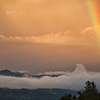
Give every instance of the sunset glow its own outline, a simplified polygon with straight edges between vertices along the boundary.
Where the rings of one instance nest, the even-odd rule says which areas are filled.
[[[100,1],[98,0],[0,0],[0,61],[0,68],[7,68],[15,70],[30,70],[35,73],[40,72],[48,71],[65,70],[73,70],[75,69],[74,65],[78,63],[86,64],[88,69],[98,71],[100,63],[99,58],[100,60],[100,51],[98,48],[100,44],[100,11],[99,7]],[[93,67],[95,66],[96,68]]]

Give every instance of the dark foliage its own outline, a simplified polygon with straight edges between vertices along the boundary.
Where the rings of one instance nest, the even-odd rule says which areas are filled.
[[[87,81],[86,84],[85,91],[84,92],[79,94],[78,100],[100,100],[100,95],[98,91],[94,82],[92,81],[93,82]]]
[[[87,80],[85,90],[82,92],[78,92],[78,96],[79,95],[77,98],[74,94],[74,96],[70,95],[64,95],[63,98],[62,96],[60,100],[100,100],[100,94],[97,89],[95,84],[92,80],[92,82],[88,81]]]
[[[77,100],[77,97],[74,95],[73,97],[70,93],[69,95],[65,94],[65,96],[61,97],[61,100]]]

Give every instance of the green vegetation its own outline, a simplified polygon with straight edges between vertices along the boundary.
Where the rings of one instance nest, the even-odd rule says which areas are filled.
[[[73,96],[69,94],[70,95],[66,95],[66,93],[63,97],[62,96],[60,100],[100,100],[100,94],[97,89],[95,84],[92,80],[92,82],[88,81],[87,80],[85,90],[82,92],[78,92],[78,96],[73,95],[75,96]]]

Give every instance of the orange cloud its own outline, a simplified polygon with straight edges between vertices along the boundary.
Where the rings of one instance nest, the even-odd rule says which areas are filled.
[[[34,43],[44,43],[49,44],[47,43],[52,44],[58,44],[73,45],[95,45],[96,42],[95,37],[95,30],[91,27],[89,27],[83,30],[78,33],[72,32],[71,31],[61,32],[48,34],[35,36],[36,35],[28,36],[9,36],[7,37],[3,35],[0,35],[0,39],[3,41],[19,42],[23,42]]]

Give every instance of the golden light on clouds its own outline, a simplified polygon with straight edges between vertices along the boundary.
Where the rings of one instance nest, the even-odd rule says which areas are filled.
[[[89,27],[89,23],[90,24],[88,19],[82,10],[82,5],[79,1],[75,2],[74,0],[68,1],[70,0],[14,0],[12,3],[12,0],[8,1],[4,0],[6,1],[1,3],[4,5],[1,12],[3,12],[3,18],[5,15],[7,20],[8,18],[9,22],[6,22],[6,24],[10,23],[10,20],[12,24],[11,26],[16,28],[19,32],[11,33],[10,31],[10,34],[19,35],[21,34],[26,35],[34,35],[48,34],[55,33],[61,31],[63,32],[67,30],[81,30],[79,29]]]
[[[88,19],[82,10],[82,5],[80,0],[75,1],[73,0],[69,1],[69,0],[65,1],[67,0],[14,0],[12,3],[12,0],[2,2],[3,8],[1,16],[4,21],[6,18],[6,22],[2,23],[4,24],[9,24],[6,26],[2,26],[7,28],[7,32],[6,30],[5,34],[1,28],[0,37],[3,39],[1,40],[12,41],[22,41],[34,43],[50,43],[55,44],[80,45],[93,45],[96,43],[95,40],[95,33],[93,28],[89,29],[90,26],[89,25],[90,23]]]
[[[84,9],[82,0],[0,0],[0,60],[0,64],[2,67],[7,66],[11,66],[10,69],[13,66],[16,66],[12,69],[17,69],[16,65],[20,67],[17,68],[21,68],[23,69],[27,67],[27,70],[29,66],[29,68],[38,72],[38,71],[42,70],[43,71],[46,67],[48,71],[51,68],[55,70],[62,69],[62,64],[63,65],[65,66],[68,64],[70,65],[77,63],[95,64],[99,64],[99,53],[96,35],[96,31],[91,24],[90,19],[85,8]],[[63,67],[65,70],[66,68],[67,67]]]
[[[44,43],[49,44],[47,43],[52,44],[58,44],[73,45],[87,45],[94,46],[96,45],[95,38],[95,30],[91,27],[89,27],[84,30],[82,30],[78,33],[77,33],[70,31],[61,32],[48,34],[40,35],[34,36],[36,35],[28,36],[9,36],[7,37],[3,35],[0,35],[0,39],[3,41],[17,42],[21,42],[36,43]]]

